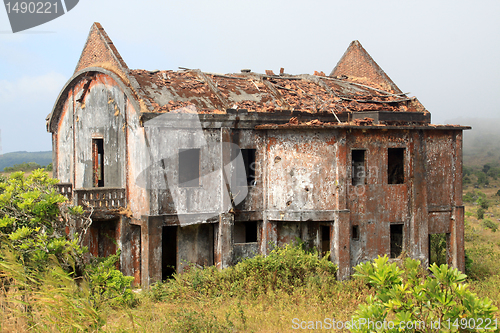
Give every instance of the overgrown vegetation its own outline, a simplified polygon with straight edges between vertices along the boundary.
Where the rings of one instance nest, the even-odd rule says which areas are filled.
[[[125,277],[115,267],[117,256],[99,260],[94,264],[88,265],[84,263],[83,256],[87,249],[80,246],[81,239],[79,234],[67,235],[65,229],[70,223],[78,223],[86,228],[92,222],[81,207],[73,207],[66,203],[66,198],[58,194],[55,187],[57,180],[49,178],[46,172],[38,168],[25,178],[24,172],[15,172],[8,178],[0,178],[0,285],[1,331],[18,331],[33,330],[38,332],[85,331],[99,328],[104,322],[99,311],[104,305],[121,304],[131,304],[133,300],[130,285],[133,278]]]
[[[11,167],[6,167],[2,170],[5,172],[15,172],[20,171],[27,172],[35,170],[42,168],[39,164],[35,162],[24,162],[20,164],[16,164]],[[44,168],[48,171],[52,171],[53,167],[52,168],[52,163],[49,163],[47,166],[43,167]]]
[[[398,332],[402,331],[437,332],[472,328],[472,331],[476,331],[475,327],[479,321],[484,329],[486,322],[490,322],[489,327],[494,327],[493,315],[497,309],[488,298],[479,298],[469,290],[469,286],[465,283],[466,275],[444,264],[440,266],[433,264],[429,267],[431,276],[422,267],[420,261],[407,258],[401,263],[400,267],[395,263],[388,263],[388,257],[384,256],[376,259],[372,262],[357,265],[355,275],[370,285],[376,290],[375,295],[367,297],[367,304],[361,304],[353,320],[362,323],[369,319],[373,322],[387,323],[384,327],[376,325],[361,325],[351,331],[358,332]]]

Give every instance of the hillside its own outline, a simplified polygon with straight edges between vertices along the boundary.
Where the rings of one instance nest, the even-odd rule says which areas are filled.
[[[481,167],[486,164],[500,164],[500,118],[494,118],[490,119],[482,118],[459,118],[447,121],[447,123],[472,126],[472,130],[464,131],[464,145],[463,143],[464,152],[463,157],[464,165],[468,167]]]
[[[0,171],[3,171],[5,167],[11,167],[17,164],[27,163],[31,162],[35,162],[41,166],[45,166],[52,162],[52,151],[32,152],[21,151],[17,152],[7,153],[0,156]]]

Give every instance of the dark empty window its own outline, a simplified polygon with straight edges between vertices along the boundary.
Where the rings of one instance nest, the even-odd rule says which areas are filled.
[[[235,222],[234,227],[234,243],[248,243],[257,242],[258,227],[256,221],[250,221],[246,222]]]
[[[404,184],[404,164],[405,148],[388,148],[388,184]]]
[[[242,149],[241,151],[245,167],[247,185],[252,186],[256,185],[255,178],[255,165],[256,149]]]
[[[354,225],[353,227],[352,225],[352,239],[355,240],[359,240],[359,227],[358,225]]]
[[[330,226],[328,225],[324,225],[322,226],[321,227],[321,252],[322,256],[325,256],[328,251],[330,251]]]
[[[102,137],[97,139],[92,139],[92,152],[93,174],[93,187],[104,187],[104,146]]]
[[[200,185],[199,180],[200,154],[200,149],[179,149],[179,170],[178,168],[179,175],[179,186],[184,187],[196,187]]]
[[[231,152],[231,160],[234,160],[240,152],[243,160],[244,168],[237,168],[233,173],[233,179],[235,186],[252,186],[256,185],[255,176],[255,163],[256,149],[233,149]]]
[[[362,185],[366,184],[365,151],[366,150],[352,150],[352,185]]]
[[[391,224],[390,227],[390,257],[392,258],[396,258],[401,254],[403,246],[403,224]]]

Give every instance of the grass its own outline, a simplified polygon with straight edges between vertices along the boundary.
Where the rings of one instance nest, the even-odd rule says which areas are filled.
[[[358,279],[341,282],[335,280],[335,266],[312,253],[305,252],[299,247],[289,247],[275,252],[267,257],[257,257],[221,271],[212,267],[204,269],[191,268],[187,272],[172,279],[156,285],[147,291],[138,292],[136,306],[132,307],[103,306],[95,312],[80,305],[71,307],[63,297],[71,298],[70,294],[58,299],[58,290],[45,289],[32,297],[38,297],[34,319],[19,315],[20,302],[7,304],[9,300],[0,297],[0,307],[10,311],[2,311],[1,318],[3,331],[43,331],[135,332],[296,332],[292,327],[294,318],[307,321],[321,321],[327,318],[343,321],[351,320],[358,308],[374,292]],[[490,182],[489,187],[474,189],[484,193],[489,205],[482,220],[476,217],[476,212],[480,205],[475,202],[465,202],[465,246],[468,259],[466,271],[471,290],[481,297],[489,297],[495,306],[500,308],[500,232],[492,229],[490,224],[500,222],[500,197],[496,195],[500,184],[500,180]],[[62,318],[75,317],[75,313],[99,322],[98,328],[91,329],[87,326],[80,329]],[[39,327],[30,328],[30,322],[41,322]],[[474,186],[464,187],[464,193],[472,191]],[[83,309],[90,312],[81,314]],[[495,318],[500,318],[498,310]]]

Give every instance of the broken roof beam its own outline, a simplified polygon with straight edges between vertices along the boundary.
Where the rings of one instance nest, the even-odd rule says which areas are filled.
[[[281,105],[279,105],[282,110],[291,110],[293,109],[287,102],[275,87],[273,83],[269,81],[266,77],[257,75],[256,76],[269,90],[273,96],[276,100],[278,104],[281,103]]]
[[[229,101],[225,98],[224,97],[221,92],[211,79],[204,73],[200,70],[194,70],[195,73],[207,84],[209,88],[219,100],[223,106],[224,110],[226,110],[230,108]]]

